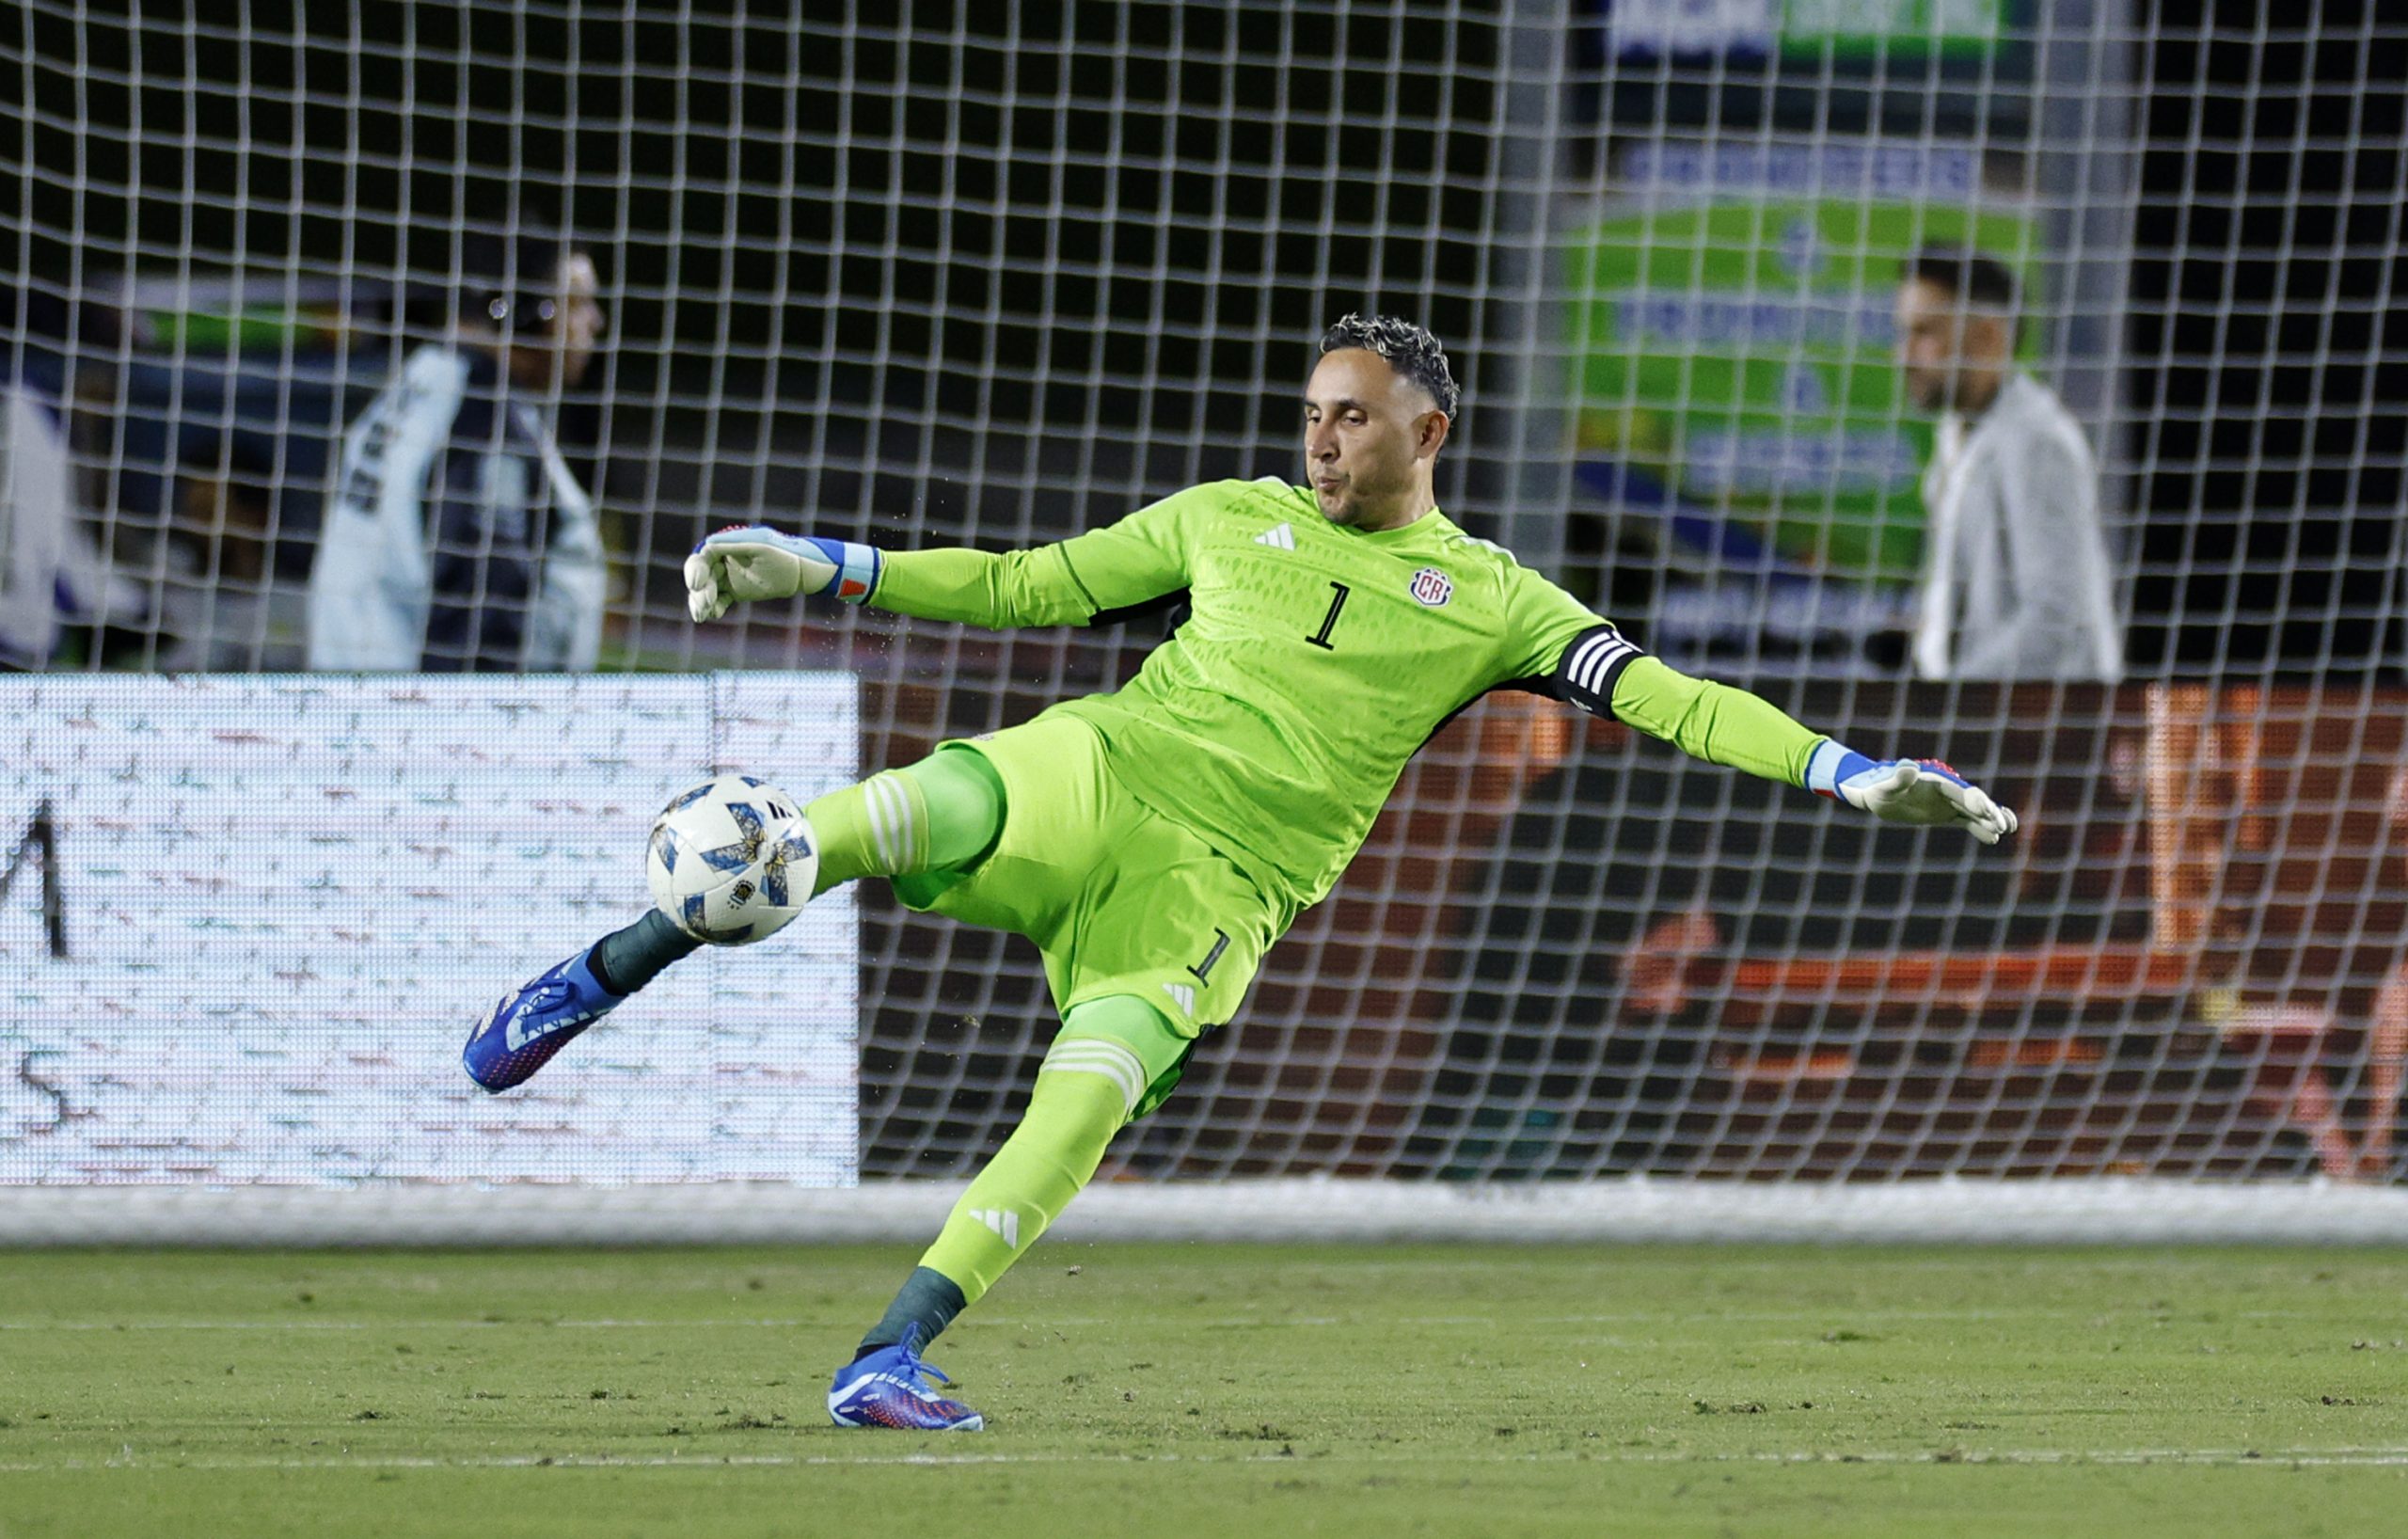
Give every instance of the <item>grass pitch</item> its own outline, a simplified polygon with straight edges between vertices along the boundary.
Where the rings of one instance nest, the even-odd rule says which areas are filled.
[[[1431,1535],[2368,1535],[2408,1527],[2408,1258],[2403,1252],[1137,1246],[1042,1245],[933,1354],[995,1430],[943,1437],[840,1432],[824,1424],[824,1381],[914,1258],[904,1248],[463,1254],[0,1253],[0,1535],[833,1534]]]

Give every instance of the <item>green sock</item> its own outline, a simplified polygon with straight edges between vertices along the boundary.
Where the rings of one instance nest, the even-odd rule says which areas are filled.
[[[841,882],[870,875],[893,876],[958,868],[973,864],[991,848],[1002,825],[1005,805],[1001,779],[983,756],[968,750],[941,751],[906,769],[885,771],[812,801],[804,811],[819,844],[819,868],[814,896]]]
[[[1130,1105],[1123,1084],[1107,1074],[1050,1064],[1038,1072],[1028,1108],[1020,1125],[972,1183],[885,1314],[861,1343],[862,1353],[895,1343],[915,1331],[922,1347],[934,1340],[964,1307],[979,1298],[1040,1235],[1092,1177],[1111,1138],[1128,1119]]]
[[[997,1281],[1091,1180],[1111,1139],[1150,1097],[1175,1084],[1190,1046],[1149,1002],[1133,995],[1115,995],[1084,1003],[1066,1013],[1064,1027],[1039,1068],[1027,1110],[1016,1130],[971,1184],[888,1311],[861,1345],[863,1352],[900,1341],[915,1330],[923,1347]]]
[[[920,1263],[958,1283],[966,1304],[974,1303],[1069,1205],[1092,1177],[1112,1136],[1127,1119],[1128,1106],[1119,1087],[1106,1078],[1084,1072],[1040,1070],[1023,1120],[964,1193]]]

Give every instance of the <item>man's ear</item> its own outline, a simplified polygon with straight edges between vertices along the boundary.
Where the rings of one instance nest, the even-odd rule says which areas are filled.
[[[1421,414],[1416,420],[1416,458],[1427,458],[1436,455],[1449,435],[1451,426],[1450,420],[1442,412],[1434,410]]]

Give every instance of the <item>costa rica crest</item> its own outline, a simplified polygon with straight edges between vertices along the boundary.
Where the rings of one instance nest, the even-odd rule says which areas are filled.
[[[1434,608],[1446,605],[1451,597],[1453,583],[1445,573],[1435,567],[1424,567],[1415,572],[1409,586],[1410,595],[1423,606]]]

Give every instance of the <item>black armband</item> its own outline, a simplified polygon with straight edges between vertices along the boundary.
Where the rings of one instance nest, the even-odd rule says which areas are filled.
[[[1601,624],[1576,636],[1564,649],[1551,681],[1555,697],[1591,713],[1611,716],[1611,701],[1616,682],[1630,663],[1645,654],[1641,648],[1623,636],[1612,624]]]

